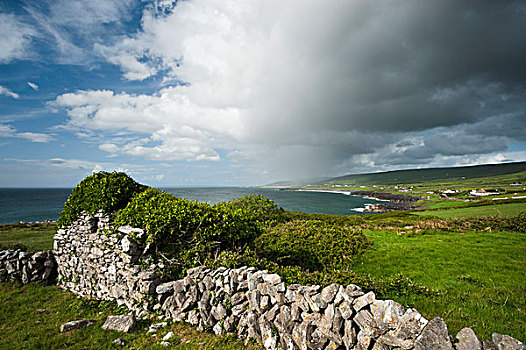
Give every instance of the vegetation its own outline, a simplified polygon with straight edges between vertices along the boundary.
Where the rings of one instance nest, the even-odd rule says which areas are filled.
[[[69,225],[73,220],[77,219],[83,211],[91,215],[96,214],[100,209],[105,213],[111,213],[126,206],[134,194],[144,191],[147,187],[136,182],[130,177],[124,173],[120,172],[115,172],[111,173],[105,172],[98,172],[82,180],[73,190],[66,203],[58,221],[59,225],[64,226]]]
[[[154,258],[171,262],[167,277],[178,277],[188,268],[199,265],[237,267],[248,265],[280,274],[285,282],[306,284],[355,283],[376,293],[378,298],[391,298],[401,302],[407,307],[415,307],[428,318],[443,316],[453,334],[465,326],[473,327],[481,338],[488,339],[492,332],[506,333],[524,341],[526,337],[526,308],[525,255],[526,215],[522,213],[526,204],[514,200],[498,205],[489,199],[471,203],[449,198],[441,204],[434,196],[435,210],[365,215],[341,216],[285,212],[263,196],[250,196],[214,205],[177,198],[170,194],[138,184],[124,174],[104,173],[96,178],[89,177],[79,184],[70,198],[61,217],[62,224],[73,218],[74,213],[94,212],[96,203],[103,198],[114,204],[105,206],[103,210],[112,211],[115,227],[127,224],[144,229],[146,234],[134,236],[138,242],[149,246]],[[16,235],[17,226],[13,226],[1,232],[0,243],[6,236],[19,237],[21,242],[29,246],[29,236]],[[436,185],[423,184],[414,191],[437,190]],[[495,208],[508,215],[472,217],[494,212]],[[107,183],[113,183],[122,188],[109,190]],[[511,175],[498,175],[508,182]],[[51,239],[47,238],[46,244],[51,248]],[[457,203],[462,203],[463,207],[453,208]]]
[[[167,349],[160,344],[164,335],[170,331],[174,332],[174,337],[170,339],[171,349],[261,349],[256,345],[252,343],[245,345],[242,340],[238,340],[231,336],[216,336],[210,333],[198,332],[194,327],[181,323],[172,323],[167,327],[160,330],[153,336],[146,331],[150,324],[156,321],[143,320],[139,322],[135,330],[127,334],[101,329],[106,317],[110,315],[120,314],[126,311],[121,307],[117,307],[114,303],[106,301],[102,302],[79,298],[55,286],[46,286],[36,283],[21,285],[17,283],[0,283],[0,334],[0,349],[122,349],[120,345],[113,344],[114,339],[119,338],[127,342],[130,349]],[[61,324],[78,319],[95,319],[97,323],[87,328],[74,330],[64,333],[59,332]]]
[[[372,242],[371,247],[361,256],[353,267],[355,273],[370,275],[372,279],[379,280],[399,274],[418,284],[423,285],[438,292],[427,295],[420,293],[400,293],[395,290],[385,290],[382,297],[395,299],[407,307],[415,307],[428,318],[440,316],[445,319],[452,334],[467,326],[472,327],[481,339],[490,339],[492,333],[510,334],[524,342],[526,333],[526,282],[524,278],[526,271],[524,264],[526,257],[526,233],[522,232],[505,232],[430,230],[418,233],[413,229],[401,234],[392,230],[378,230],[365,232]]]
[[[401,170],[377,173],[350,175],[339,177],[324,181],[322,183],[331,184],[360,185],[380,185],[411,184],[435,181],[472,179],[504,175],[526,171],[526,162],[511,163],[484,165],[461,167],[435,168]]]
[[[479,206],[475,206],[464,208],[451,209],[436,211],[427,211],[417,212],[414,214],[423,215],[432,215],[442,219],[457,218],[479,217],[486,216],[517,216],[522,213],[526,213],[526,203],[510,203],[506,204],[490,205]]]
[[[53,245],[53,236],[56,232],[58,227],[57,223],[34,223],[32,224],[20,223],[14,224],[6,224],[0,225],[0,250],[11,249],[21,249],[28,252],[33,252],[52,249]]]

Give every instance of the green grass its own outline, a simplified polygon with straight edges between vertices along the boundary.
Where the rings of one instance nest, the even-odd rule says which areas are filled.
[[[513,203],[493,205],[489,205],[472,207],[453,209],[449,209],[428,211],[414,212],[414,214],[421,215],[431,215],[442,219],[475,217],[486,216],[516,216],[522,213],[526,212],[526,203],[522,202],[520,203]]]
[[[461,167],[433,168],[401,170],[377,173],[349,175],[338,177],[323,181],[323,183],[350,185],[370,185],[374,184],[379,185],[410,184],[433,181],[455,181],[463,179],[482,179],[486,177],[501,176],[506,176],[510,174],[526,171],[526,162],[496,164]]]
[[[429,319],[438,316],[443,317],[453,335],[464,327],[472,327],[481,339],[490,339],[493,332],[508,334],[522,341],[526,340],[526,245],[526,233],[488,232],[449,233],[443,232],[422,235],[414,234],[398,235],[392,231],[369,231],[365,234],[373,241],[373,245],[358,261],[354,267],[355,273],[368,274],[377,279],[401,275],[409,278],[414,282],[439,291],[438,295],[429,296],[419,295],[407,295],[394,290],[385,296],[393,299],[408,307],[414,307]]]
[[[57,232],[58,225],[54,223],[30,224],[19,223],[15,224],[4,224],[0,225],[0,250],[14,248],[20,248],[29,252],[34,252],[44,250],[49,250],[53,248],[53,235]]]
[[[159,344],[162,338],[168,331],[172,331],[175,335],[170,341],[173,349],[261,349],[257,345],[250,343],[245,346],[242,341],[230,336],[219,337],[207,332],[198,332],[194,327],[181,323],[174,323],[159,331],[156,336],[146,333],[147,328],[152,322],[147,320],[139,322],[135,330],[128,334],[100,329],[108,315],[115,314],[115,309],[110,302],[98,303],[85,301],[55,286],[46,286],[35,283],[23,286],[17,283],[0,283],[0,349],[123,349],[112,343],[116,338],[120,338],[128,342],[127,349],[167,349]],[[97,319],[96,323],[89,327],[64,333],[59,332],[61,324],[78,319]]]

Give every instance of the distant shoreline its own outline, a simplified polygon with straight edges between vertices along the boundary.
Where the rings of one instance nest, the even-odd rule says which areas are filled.
[[[353,208],[354,211],[372,213],[382,213],[396,211],[405,211],[419,208],[414,204],[421,198],[412,196],[391,193],[370,191],[352,190],[342,190],[320,189],[287,188],[281,187],[282,188],[275,188],[281,191],[289,190],[291,191],[314,192],[335,193],[360,197],[384,202],[388,203],[376,204],[365,204],[365,208]]]

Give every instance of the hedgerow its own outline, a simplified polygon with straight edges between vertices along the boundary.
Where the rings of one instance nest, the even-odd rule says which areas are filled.
[[[59,226],[66,226],[70,224],[79,217],[82,211],[94,216],[100,209],[105,213],[112,213],[125,207],[134,195],[143,191],[149,187],[139,184],[126,174],[122,172],[98,172],[85,178],[73,189],[71,194],[68,198],[58,220]]]

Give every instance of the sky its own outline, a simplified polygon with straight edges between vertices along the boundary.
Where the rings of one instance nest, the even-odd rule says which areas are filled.
[[[71,187],[95,171],[125,171],[138,181],[153,186],[237,186],[260,185],[278,181],[413,168],[472,165],[526,160],[526,1],[510,0],[347,0],[151,0],[0,0],[0,187]]]

